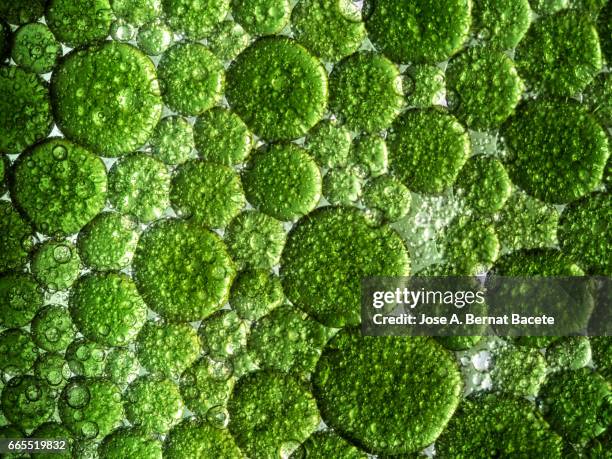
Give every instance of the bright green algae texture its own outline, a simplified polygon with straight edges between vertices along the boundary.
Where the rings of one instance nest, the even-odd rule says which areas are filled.
[[[138,29],[138,33],[136,38],[138,46],[142,51],[151,56],[157,56],[165,52],[174,42],[174,36],[169,26],[164,22],[160,20],[155,20],[146,24]]]
[[[288,23],[291,11],[291,5],[289,0],[232,0],[232,15],[235,21],[241,25],[250,35],[270,35],[280,32]]]
[[[34,316],[43,304],[43,293],[34,279],[31,275],[23,273],[9,273],[0,277],[0,324],[8,328],[24,326],[31,321]]]
[[[315,160],[320,166],[332,168],[346,165],[351,145],[351,135],[349,129],[333,120],[326,119],[321,121],[310,130],[306,137],[304,146]]]
[[[377,221],[386,222],[395,222],[405,216],[409,210],[411,201],[411,195],[409,190],[397,179],[388,175],[382,175],[367,182],[363,192],[363,203]]]
[[[75,50],[63,58],[52,78],[51,87],[55,120],[62,131],[67,137],[93,150],[102,156],[115,157],[139,148],[147,141],[160,118],[162,110],[162,102],[155,67],[148,57],[131,45],[114,42],[106,42],[86,48]]]
[[[21,0],[9,1],[5,0],[0,3],[0,16],[6,19],[9,23],[17,25],[35,21],[43,15],[45,7],[45,0]]]
[[[155,19],[161,15],[162,11],[162,0],[111,0],[111,6],[116,16],[136,26],[141,26],[150,21]]]
[[[355,204],[360,198],[362,193],[363,179],[357,175],[351,170],[347,168],[341,168],[337,169],[330,169],[323,178],[323,185],[322,189],[323,195],[331,205],[348,205]]]
[[[91,377],[103,376],[107,353],[105,346],[96,342],[88,340],[84,338],[77,338],[67,348],[65,354],[65,358],[72,373],[78,376]]]
[[[254,143],[251,133],[246,125],[239,116],[229,110],[220,107],[216,107],[205,112],[199,116],[194,126],[194,133],[195,145],[202,159],[220,164],[231,165],[242,163],[249,154]]]
[[[40,23],[31,23],[20,27],[15,33],[13,39],[14,40],[11,55],[12,58],[18,65],[26,70],[41,74],[52,70],[62,51],[61,47],[48,27]]]
[[[258,320],[283,303],[284,299],[283,289],[279,278],[265,270],[247,270],[240,273],[237,277],[232,285],[229,301],[232,307],[240,317],[254,321]]]
[[[77,278],[82,267],[80,258],[75,246],[70,242],[63,240],[56,240],[50,239],[39,245],[34,251],[32,256],[30,265],[32,273],[38,282],[50,292],[61,291],[69,289]]]
[[[356,174],[366,177],[377,177],[387,172],[388,166],[388,150],[387,145],[384,139],[377,135],[364,135],[354,139],[350,147],[347,161],[349,166],[352,167]]]
[[[26,331],[19,329],[7,329],[0,333],[0,349],[4,358],[1,369],[3,380],[6,380],[15,376],[23,375],[31,372],[32,366],[37,358],[38,350],[30,335]]]
[[[194,133],[194,128],[185,117],[177,116],[169,116],[160,120],[154,131],[150,140],[153,156],[168,165],[181,164],[191,157],[192,150],[195,148]]]
[[[200,417],[210,421],[216,413],[220,415],[226,411],[225,406],[235,383],[232,364],[228,362],[219,362],[207,357],[203,357],[195,362],[181,374],[181,394],[186,405],[191,411]],[[225,427],[227,422],[227,414],[224,419],[218,419],[220,427]],[[216,424],[213,420],[212,424]]]
[[[162,0],[163,10],[169,24],[175,32],[181,33],[191,40],[200,40],[204,38],[212,31],[213,27],[223,19],[230,10],[230,0]]]
[[[421,65],[410,66],[403,75],[402,89],[406,98],[407,105],[411,107],[422,108],[426,108],[435,105],[439,105],[445,95],[446,88],[445,77],[445,72],[438,66],[426,64],[419,64]]]
[[[213,457],[221,457],[229,459],[241,459],[242,453],[227,430],[219,429],[208,423],[191,419],[186,419],[172,429],[169,433],[165,441],[163,454],[164,458],[173,459],[184,459],[188,458],[197,459],[205,459]]]
[[[7,419],[14,424],[26,429],[33,429],[49,419],[55,410],[55,399],[50,387],[42,380],[30,375],[20,376],[11,379],[2,390],[1,402],[2,412]]]
[[[318,431],[312,434],[290,458],[293,459],[299,459],[303,453],[310,459],[326,459],[331,457],[345,459],[364,459],[368,456],[343,438],[330,430],[324,431]]]
[[[223,61],[230,61],[236,58],[250,43],[250,36],[241,26],[233,21],[226,20],[219,23],[207,38],[209,48],[217,57]]]
[[[45,18],[49,27],[58,40],[71,47],[78,47],[94,43],[103,40],[108,36],[113,16],[109,0],[93,0],[86,6],[78,0],[50,0],[46,6]]]
[[[162,459],[162,445],[161,441],[152,437],[142,430],[137,427],[122,427],[114,431],[104,439],[98,448],[98,454],[101,459],[121,458],[126,459],[139,459],[143,458],[152,459]]]
[[[232,357],[241,352],[246,345],[251,323],[241,318],[234,310],[223,309],[213,314],[203,321],[199,328],[198,333],[202,341],[202,346],[205,354],[219,362],[230,361]]]
[[[478,30],[478,34],[488,43],[494,47],[502,50],[514,48],[524,36],[530,26],[531,18],[531,12],[530,5],[528,0],[475,0],[473,3],[473,17],[474,25]]]
[[[183,414],[184,404],[177,385],[169,379],[159,379],[148,376],[142,376],[132,382],[123,395],[123,400],[126,416],[132,425],[137,426],[147,432],[162,434],[168,432],[171,427],[179,422]]]
[[[36,345],[45,350],[50,352],[59,351],[64,351],[73,340],[76,334],[76,330],[74,326],[68,309],[59,305],[48,305],[39,311],[33,319],[30,326],[32,338]]]

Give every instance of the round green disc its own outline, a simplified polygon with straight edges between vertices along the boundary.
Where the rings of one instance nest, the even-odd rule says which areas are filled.
[[[43,304],[43,293],[36,281],[30,274],[20,273],[9,273],[0,277],[0,324],[6,328],[21,327],[29,323]]]
[[[194,130],[192,126],[186,118],[179,116],[169,116],[162,119],[156,127],[150,140],[154,157],[169,165],[181,164],[191,157],[192,150],[195,148],[194,137]]]
[[[59,305],[48,305],[41,309],[32,320],[30,327],[31,335],[34,342],[41,348],[50,352],[64,351],[74,339],[76,334],[76,330],[74,326],[68,309]]]
[[[57,240],[49,239],[38,246],[33,253],[30,266],[32,273],[41,286],[45,286],[49,292],[62,291],[69,289],[77,278],[81,268],[81,261],[75,246],[67,240]]]
[[[160,118],[162,110],[162,102],[155,67],[150,59],[136,48],[128,44],[115,42],[106,42],[90,47],[73,51],[63,59],[51,78],[51,90],[55,119],[60,129],[67,137],[105,157],[115,157],[137,149],[147,141]]]
[[[0,332],[0,351],[2,351],[3,358],[0,369],[1,370],[2,382],[6,382],[13,377],[31,373],[34,363],[38,356],[39,350],[29,333],[21,329],[8,329]]]
[[[283,303],[285,298],[280,280],[277,276],[271,275],[268,271],[262,270],[254,270],[250,271],[242,271],[237,277],[232,286],[229,301],[232,307],[240,317],[254,321],[258,320]]]
[[[576,370],[585,367],[591,362],[592,354],[591,344],[589,338],[585,336],[570,336],[566,337],[561,337],[546,348],[546,361],[550,369],[554,371],[563,370]]]
[[[32,236],[33,231],[29,223],[25,221],[9,201],[2,200],[0,203],[0,251],[3,255],[0,259],[0,273],[20,268],[25,265],[28,259],[28,254],[34,245]]]
[[[328,202],[333,205],[354,205],[360,198],[362,194],[363,182],[363,178],[351,168],[329,169],[323,178],[322,191],[323,195]]]
[[[202,159],[220,164],[231,165],[242,163],[249,154],[254,143],[251,133],[246,125],[239,116],[227,109],[220,107],[215,107],[200,115],[197,119],[194,128],[195,145]]]
[[[357,209],[326,207],[314,212],[307,218],[300,220],[290,233],[281,258],[281,276],[285,293],[289,300],[325,325],[335,327],[360,323],[360,279],[371,276],[404,276],[409,274],[410,262],[406,248],[398,234],[387,226],[375,227],[370,223],[365,214]]]
[[[30,23],[19,28],[13,35],[13,44],[11,56],[15,63],[26,70],[40,74],[50,72],[53,68],[57,60],[62,55],[62,48],[55,38],[53,34],[45,24],[39,23]]]
[[[222,457],[225,459],[241,459],[243,455],[239,448],[235,444],[234,440],[227,430],[219,429],[209,423],[195,420],[196,419],[186,419],[172,429],[166,438],[164,446],[164,458],[171,459],[183,459],[187,458],[196,459],[218,458]]]
[[[98,448],[98,452],[100,459],[110,459],[114,458],[131,459],[140,459],[144,458],[151,459],[162,459],[162,442],[137,427],[123,427],[113,431],[110,435],[106,436]]]
[[[234,20],[238,23],[251,35],[270,35],[278,33],[288,24],[291,12],[291,4],[289,0],[241,0],[232,2],[232,15]]]
[[[365,178],[370,177],[377,177],[387,172],[388,166],[388,150],[387,145],[384,139],[377,135],[363,135],[354,139],[349,152],[348,165],[355,169],[359,174]]]
[[[114,348],[108,353],[104,372],[105,376],[122,389],[125,389],[128,384],[138,377],[141,369],[141,365],[135,352],[128,348]]]
[[[162,0],[163,10],[169,24],[175,32],[185,35],[188,39],[196,41],[204,38],[211,32],[215,25],[225,18],[229,11],[231,0]]]
[[[418,108],[427,108],[436,105],[441,105],[446,95],[446,87],[445,72],[439,67],[435,65],[421,64],[409,67],[403,77],[403,90],[406,100],[408,106]]]
[[[365,206],[372,214],[376,221],[391,222],[397,221],[404,217],[409,211],[411,200],[411,196],[410,192],[400,181],[393,177],[388,175],[383,175],[368,181],[364,189],[363,198],[363,202]]]
[[[110,0],[112,8],[116,16],[135,26],[141,26],[150,21],[154,20],[162,14],[162,0]]]
[[[349,154],[351,143],[351,132],[344,126],[331,119],[326,119],[321,121],[310,130],[306,137],[304,146],[319,165],[323,167],[328,167],[332,168],[337,167],[346,166]]]
[[[234,60],[249,44],[251,38],[248,33],[244,30],[242,26],[231,20],[226,20],[221,22],[216,26],[207,39],[210,50],[221,60],[225,62]]]
[[[513,48],[521,41],[530,26],[532,13],[531,14],[530,3],[528,0],[478,0],[473,7],[474,23],[478,32],[478,36],[483,38],[487,43],[498,49],[505,50]]]
[[[227,420],[227,415],[225,411],[225,406],[235,383],[235,379],[232,374],[233,369],[230,363],[212,360],[206,356],[193,363],[181,376],[181,394],[188,408],[202,419],[213,420],[212,424],[218,427],[225,427]],[[218,423],[212,418],[225,413],[225,419],[219,418]]]
[[[250,328],[250,322],[243,319],[233,310],[223,309],[210,316],[202,322],[198,332],[202,342],[202,346],[205,354],[216,361],[227,361],[240,352],[245,348]]]
[[[46,7],[45,18],[47,24],[57,39],[68,46],[74,48],[79,47],[103,40],[109,35],[113,14],[108,0],[93,0],[86,5],[79,0],[49,0]]]
[[[510,394],[517,396],[533,397],[537,395],[541,385],[546,377],[547,369],[546,361],[539,349],[522,346],[517,346],[507,345],[493,351],[493,368],[490,374],[493,386],[497,391]]]
[[[31,456],[34,459],[70,459],[73,457],[72,453],[73,453],[75,441],[70,432],[66,427],[59,423],[54,421],[49,421],[41,425],[31,433],[32,438],[53,439],[60,439],[65,441],[64,449],[60,451],[48,452],[33,452]]]
[[[88,377],[86,378],[101,376],[104,374],[106,359],[106,348],[102,344],[82,338],[77,338],[67,348],[65,354],[65,358],[68,363],[70,369],[74,375]]]
[[[53,414],[56,405],[54,395],[50,387],[42,380],[34,376],[28,375],[24,376],[18,376],[10,380],[2,390],[1,404],[2,412],[8,421],[24,429],[34,429],[49,419]]]
[[[63,354],[55,352],[47,352],[39,355],[34,364],[34,375],[44,381],[54,390],[60,390],[64,387],[71,376],[71,372],[68,363],[64,358]]]
[[[304,134],[322,118],[325,112],[327,103],[327,73],[322,64],[303,47],[290,39],[282,37],[260,39],[240,54],[229,69],[226,96],[229,103],[234,110],[257,135],[268,140],[286,140],[298,138]]]
[[[138,47],[147,54],[151,56],[157,56],[163,54],[174,43],[175,38],[171,29],[165,22],[158,20],[149,22],[138,29],[137,40]]]
[[[0,17],[6,19],[9,23],[17,25],[24,24],[30,22],[34,22],[44,14],[45,4],[45,0],[7,0],[0,2]]]

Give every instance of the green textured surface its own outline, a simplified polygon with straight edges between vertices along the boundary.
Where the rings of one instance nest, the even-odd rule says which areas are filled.
[[[92,0],[87,6],[79,0],[49,0],[46,6],[45,18],[49,27],[58,40],[71,47],[78,47],[94,43],[103,40],[108,36],[113,16],[109,0]]]
[[[31,336],[36,345],[42,349],[51,352],[64,351],[74,339],[76,334],[76,330],[73,323],[68,309],[60,305],[48,305],[41,309],[33,319],[30,325]]]
[[[98,448],[98,452],[100,459],[110,459],[114,458],[131,459],[140,459],[144,458],[151,459],[162,459],[162,442],[159,440],[147,434],[137,427],[123,427],[114,431],[104,439]]]
[[[0,332],[0,349],[2,352],[3,358],[1,370],[3,382],[10,380],[14,376],[24,375],[31,372],[34,363],[38,355],[38,349],[31,337],[31,335],[22,329],[8,329]]]
[[[202,159],[221,164],[232,165],[244,162],[253,147],[254,141],[248,128],[239,116],[227,109],[216,107],[201,114],[194,125],[194,133],[195,145]]]
[[[202,347],[205,354],[211,358],[218,362],[231,361],[231,358],[240,353],[246,346],[250,328],[250,322],[238,316],[236,312],[232,310],[223,309],[213,314],[202,322],[199,328],[198,333],[202,342]]]
[[[363,180],[359,175],[354,173],[352,169],[348,168],[329,169],[323,178],[322,193],[326,200],[333,205],[351,205],[356,203],[360,198],[362,194]]]
[[[592,351],[592,355],[593,361],[598,372],[611,382],[612,380],[612,338],[605,336],[600,337],[592,337],[590,340]]]
[[[384,139],[377,135],[364,135],[354,139],[349,151],[348,163],[356,173],[364,177],[377,177],[387,172],[388,166],[388,150],[387,145]]]
[[[612,4],[608,1],[607,5],[603,8],[598,17],[598,30],[604,56],[608,63],[612,62]]]
[[[162,0],[111,0],[111,6],[116,16],[136,26],[141,26],[150,21],[155,19],[161,15],[162,11]]]
[[[73,447],[75,442],[69,430],[58,422],[50,421],[40,425],[37,429],[35,429],[32,433],[33,438],[58,439],[62,439],[66,440],[66,449],[60,452],[46,453],[32,453],[32,459],[69,459],[72,457]]]
[[[566,369],[571,370],[576,370],[585,367],[590,363],[592,356],[591,344],[589,338],[584,336],[570,336],[560,338],[547,347],[545,356],[547,363],[551,369],[556,370]],[[595,339],[601,339],[596,337]]]
[[[55,400],[52,392],[49,386],[42,380],[30,375],[18,376],[9,380],[2,390],[1,402],[2,412],[7,419],[14,424],[19,426],[24,429],[34,429],[49,419],[52,415],[55,409]]]
[[[491,378],[498,391],[517,396],[536,396],[546,376],[547,368],[546,361],[541,352],[537,349],[520,346],[512,346],[508,345],[497,349],[493,353],[493,368],[491,372]]]
[[[20,327],[25,325],[32,319],[43,304],[43,293],[32,276],[28,274],[20,273],[9,273],[0,277],[0,324],[5,327]]]
[[[264,270],[252,270],[250,271],[244,271],[239,274],[233,283],[229,300],[232,307],[240,317],[254,321],[258,320],[283,303],[285,297],[280,279]]]
[[[181,164],[191,157],[192,151],[195,147],[194,136],[194,128],[185,117],[177,116],[169,116],[160,120],[154,131],[150,140],[153,156],[168,165]]]
[[[371,212],[376,221],[383,222],[394,222],[399,220],[405,216],[409,211],[411,200],[411,195],[409,190],[397,179],[388,175],[383,175],[368,181],[364,189],[363,196],[363,202],[366,208]]]
[[[230,10],[230,0],[162,0],[163,10],[169,24],[175,32],[183,34],[191,40],[200,40],[210,33],[213,27],[223,19]]]
[[[62,354],[53,352],[47,352],[39,355],[34,364],[34,372],[35,376],[42,380],[54,390],[61,390],[66,384],[71,376],[70,367]]]
[[[15,63],[26,70],[41,74],[51,71],[62,52],[61,46],[56,40],[53,34],[46,25],[39,23],[30,23],[19,28],[13,35],[13,43],[11,56]]]
[[[289,0],[232,0],[232,15],[235,21],[241,25],[248,33],[254,36],[261,35],[270,35],[278,33],[288,24],[291,12],[291,4]]]
[[[151,56],[158,56],[165,52],[174,42],[174,36],[172,31],[168,25],[164,22],[159,20],[154,20],[144,25],[138,29],[138,33],[136,38],[138,46],[142,51]]]
[[[226,430],[221,430],[207,423],[191,419],[182,422],[170,431],[164,443],[164,457],[170,459],[206,459],[212,457],[221,457],[229,459],[240,459],[242,454],[232,438]]]
[[[349,129],[333,120],[326,119],[321,121],[311,129],[306,137],[304,146],[319,165],[323,167],[328,167],[332,168],[346,165],[351,145],[351,135]]]
[[[584,101],[589,109],[602,125],[609,128],[612,127],[612,73],[600,73],[585,89],[583,93]]]
[[[44,242],[35,248],[31,259],[30,268],[32,273],[41,286],[45,286],[49,292],[62,291],[70,288],[78,276],[82,266],[80,258],[75,246],[68,241],[62,239],[58,240],[51,239]]]
[[[226,20],[217,24],[207,39],[210,50],[222,61],[230,61],[236,58],[250,43],[250,35],[238,24],[232,21]]]
[[[74,375],[86,377],[88,378],[102,376],[104,373],[107,355],[107,351],[105,347],[99,343],[82,338],[77,338],[67,348],[65,354],[65,358],[68,363],[70,369]]]
[[[327,431],[318,431],[314,433],[303,443],[299,449],[290,456],[291,459],[300,459],[303,454],[310,459],[326,459],[331,457],[339,459],[366,459],[367,455],[338,435],[328,429]]]
[[[440,104],[446,93],[446,84],[445,73],[439,66],[423,64],[409,67],[403,77],[403,91],[405,95],[407,105],[411,107],[421,108],[425,108]]]
[[[123,395],[123,400],[126,416],[131,424],[140,428],[147,432],[162,434],[168,432],[171,427],[179,422],[183,414],[184,404],[178,386],[170,380],[146,376],[142,376],[132,382]]]
[[[191,411],[202,419],[206,420],[216,427],[225,427],[227,423],[227,414],[225,410],[225,406],[233,388],[236,380],[233,376],[233,368],[230,363],[216,361],[204,356],[195,362],[182,373],[180,391],[186,405]],[[218,423],[213,420],[217,416],[224,416],[217,419]]]
[[[484,39],[488,43],[497,48],[502,50],[514,48],[519,43],[526,33],[529,28],[531,22],[532,14],[528,0],[476,0],[473,7],[474,23],[478,31],[478,35]]]
[[[123,389],[138,376],[142,367],[141,366],[136,353],[128,348],[114,348],[108,353],[104,371],[105,376],[119,387]]]
[[[45,6],[45,0],[3,0],[0,4],[0,16],[6,19],[9,23],[17,25],[35,21],[43,15]]]

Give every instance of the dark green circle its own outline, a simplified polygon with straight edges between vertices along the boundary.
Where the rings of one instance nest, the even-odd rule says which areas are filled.
[[[74,326],[68,309],[59,305],[48,305],[41,309],[32,320],[30,328],[33,341],[41,348],[49,352],[53,352],[64,351],[74,339],[76,334],[76,330]]]
[[[54,67],[57,60],[62,54],[62,48],[55,38],[53,34],[45,24],[39,23],[30,23],[19,28],[13,35],[13,46],[11,56],[15,63],[26,70],[40,74],[50,72]]]
[[[2,391],[1,404],[3,415],[12,423],[19,426],[24,429],[34,429],[49,419],[52,415],[56,406],[54,394],[46,382],[34,376],[27,375],[14,377],[9,381]]]
[[[162,459],[162,442],[136,427],[123,427],[113,431],[110,435],[106,436],[102,442],[98,447],[98,451],[100,459],[122,458],[123,459],[140,459],[144,458],[151,459]]]
[[[43,294],[42,290],[36,282],[33,276],[23,273],[9,273],[0,277],[0,324],[8,328],[24,326],[29,323],[43,304]]]
[[[103,40],[109,35],[113,14],[108,0],[93,0],[86,5],[78,0],[50,0],[46,7],[45,18],[50,29],[59,40],[70,47],[79,47]]]
[[[0,332],[0,351],[2,351],[3,360],[0,367],[2,382],[6,382],[13,377],[27,374],[32,372],[34,363],[38,356],[39,350],[32,338],[31,334],[22,329],[8,329]]]
[[[30,268],[32,273],[39,283],[52,293],[58,291],[64,291],[70,288],[78,276],[82,266],[76,247],[69,241],[61,239],[58,240],[50,239],[41,244],[34,250],[31,261]]]

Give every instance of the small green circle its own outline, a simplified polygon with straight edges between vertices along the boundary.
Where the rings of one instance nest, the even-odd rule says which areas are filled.
[[[463,216],[458,216],[450,223],[443,235],[443,250],[445,261],[462,273],[475,274],[491,266],[499,254],[499,242],[492,223],[487,220]]]
[[[47,352],[39,355],[34,364],[34,374],[55,390],[60,390],[65,386],[71,375],[71,372],[68,364],[64,357],[61,353],[53,352]]]
[[[291,5],[289,0],[234,0],[232,3],[232,15],[235,21],[241,25],[250,35],[270,35],[278,33],[288,24],[291,12]]]
[[[436,0],[419,0],[408,2],[398,2],[394,0],[368,0],[364,9],[370,12],[366,20],[366,28],[374,46],[394,61],[398,63],[419,62],[442,62],[459,50],[468,37],[471,24],[471,0],[454,0],[443,2]]]
[[[162,442],[148,434],[138,427],[123,427],[113,431],[110,435],[106,436],[98,448],[98,452],[100,459],[122,458],[123,459],[140,459],[144,458],[151,459],[162,459]]]
[[[107,187],[106,169],[103,162],[91,152],[65,139],[53,138],[36,145],[18,158],[13,168],[14,180],[12,184],[11,195],[17,204],[28,216],[40,232],[47,234],[69,234],[76,233],[97,214],[101,211],[105,203]]]
[[[104,372],[105,376],[122,389],[123,389],[139,375],[141,368],[140,363],[135,352],[128,348],[113,348],[108,354]]]
[[[329,119],[325,119],[316,124],[307,134],[304,145],[310,154],[320,166],[333,168],[336,167],[346,166],[351,144],[351,133],[345,126],[341,125],[334,120]]]
[[[49,96],[48,86],[40,77],[35,74],[14,66],[0,66],[0,92],[5,95],[0,100],[0,152],[12,154],[20,153],[29,146],[45,138],[51,131],[53,121]]]
[[[222,63],[214,54],[201,44],[197,43],[179,43],[168,49],[163,55],[158,66],[158,71],[164,103],[171,109],[183,115],[195,116],[211,108],[220,100],[223,90],[225,77]]]
[[[128,44],[110,41],[82,49],[76,49],[62,59],[51,80],[51,92],[56,123],[67,137],[103,156],[116,157],[135,150],[145,144],[159,120],[162,112],[162,101],[154,64],[149,58],[136,48]]]
[[[112,8],[116,16],[135,26],[141,26],[148,22],[157,18],[162,14],[162,0],[110,0]]]
[[[65,354],[65,358],[68,363],[70,369],[76,376],[83,376],[88,378],[102,376],[104,373],[107,355],[107,351],[104,345],[82,338],[77,338],[67,348]]]
[[[588,337],[584,336],[570,336],[560,338],[547,347],[545,357],[550,369],[554,371],[563,370],[576,370],[585,367],[591,362],[592,354],[591,345]]]
[[[285,293],[290,301],[326,326],[339,327],[360,322],[360,283],[362,278],[373,276],[404,276],[409,274],[410,262],[406,248],[399,235],[388,227],[374,227],[363,212],[350,208],[325,207],[312,213],[309,217],[301,220],[291,230],[281,258],[281,277]]]
[[[155,20],[147,23],[138,29],[138,33],[136,38],[138,47],[144,52],[151,56],[157,56],[162,54],[171,47],[175,40],[173,33],[169,26],[164,22],[160,20]]]
[[[267,215],[255,210],[245,210],[236,216],[227,227],[224,234],[224,239],[231,257],[236,263],[239,269],[251,268],[258,269],[271,269],[279,263],[281,254],[286,238],[286,233],[281,222]]]
[[[202,159],[220,164],[231,165],[242,163],[248,156],[254,144],[254,140],[248,128],[239,116],[227,109],[220,107],[215,107],[203,113],[198,117],[194,126],[194,133],[195,145]]]
[[[79,253],[85,265],[98,271],[119,270],[128,266],[132,259],[139,237],[135,221],[129,217],[115,212],[101,212],[79,232],[77,243]]]
[[[202,342],[204,353],[216,361],[227,361],[240,352],[245,348],[250,328],[250,323],[238,316],[236,312],[232,310],[223,309],[210,316],[202,322],[198,332]]]
[[[364,188],[363,197],[363,202],[365,206],[372,214],[376,221],[389,222],[394,222],[399,220],[407,214],[410,208],[411,198],[410,192],[400,181],[393,177],[388,175],[382,175],[367,182]]]
[[[337,458],[348,459],[366,459],[368,455],[347,441],[342,437],[332,430],[321,430],[313,433],[302,445],[301,448],[295,451],[290,457],[290,459],[299,459],[302,457],[301,453],[304,452],[306,457],[313,459]]]
[[[43,292],[34,279],[30,274],[20,273],[9,273],[0,277],[0,324],[6,328],[20,327],[24,326],[31,321],[43,304]]]
[[[52,352],[64,351],[75,338],[76,330],[74,326],[68,309],[59,305],[48,305],[41,309],[32,320],[30,329],[33,341],[41,348],[47,351]]]
[[[229,68],[226,95],[229,104],[253,131],[257,135],[268,140],[286,140],[298,138],[304,134],[322,118],[326,110],[327,94],[327,73],[322,64],[303,47],[290,39],[281,37],[259,39],[239,55]]]
[[[13,35],[13,44],[11,56],[15,63],[26,70],[40,74],[50,72],[54,67],[57,60],[62,55],[62,48],[55,38],[53,34],[45,24],[39,23],[30,23],[19,28]]]
[[[388,150],[387,145],[384,139],[377,135],[363,135],[354,139],[349,152],[348,165],[358,172],[363,178],[373,177],[377,177],[387,172],[388,168]]]
[[[517,47],[515,55],[515,59],[519,73],[525,80],[529,88],[539,91],[559,96],[572,96],[585,88],[602,66],[602,58],[598,34],[594,24],[587,16],[573,11],[568,11],[549,16],[542,17],[531,26],[525,37]]]
[[[228,166],[206,162],[199,160],[190,160],[178,167],[173,177],[170,195],[172,206],[178,215],[189,219],[195,223],[211,228],[224,228],[237,215],[244,206],[245,199],[240,179],[237,173]]]
[[[402,88],[404,92],[408,106],[418,108],[426,108],[437,105],[441,105],[446,95],[446,84],[445,73],[440,67],[433,65],[422,64],[409,67],[404,75],[403,85]]]
[[[225,459],[241,459],[243,455],[239,448],[235,444],[234,440],[227,430],[219,429],[209,423],[192,419],[186,419],[172,429],[166,438],[164,446],[164,458],[171,459],[221,457]]]
[[[277,276],[271,274],[265,270],[252,270],[241,272],[237,277],[232,286],[229,301],[232,307],[240,317],[251,320],[256,321],[268,314],[268,313],[282,304],[285,298],[280,280]]]
[[[12,377],[26,374],[31,372],[34,363],[38,356],[39,350],[29,333],[21,329],[8,329],[0,332],[0,351],[2,351],[3,361],[0,369],[2,373],[2,382],[8,382]]]
[[[243,184],[247,200],[261,211],[275,218],[285,221],[294,220],[308,213],[314,209],[320,200],[322,183],[321,172],[313,159],[308,155],[304,149],[292,143],[273,144],[254,153],[242,175]]]
[[[161,217],[170,204],[171,175],[164,163],[145,153],[138,152],[123,157],[113,165],[109,172],[108,178],[109,200],[112,206],[121,213],[134,216],[140,221],[144,223],[150,222]]]
[[[0,3],[0,16],[6,19],[9,23],[17,25],[34,22],[44,14],[45,4],[45,0],[12,0],[10,1],[4,1]]]
[[[41,285],[46,287],[49,292],[62,291],[69,289],[77,278],[81,268],[81,262],[75,246],[71,242],[64,240],[55,240],[51,239],[42,243],[34,250],[30,265],[32,274]]]
[[[427,194],[439,194],[453,184],[460,170],[464,164],[471,150],[470,138],[464,127],[459,123],[457,119],[445,111],[437,108],[420,111],[416,110],[409,110],[396,120],[388,137],[390,170],[399,179],[411,190]]]
[[[12,423],[24,429],[34,429],[46,421],[52,416],[56,405],[54,395],[50,387],[42,380],[34,376],[27,375],[14,377],[8,382],[2,391],[1,404],[3,415]]]
[[[497,391],[511,394],[517,396],[523,396],[528,397],[537,395],[541,385],[546,377],[547,369],[546,361],[539,349],[522,346],[514,346],[508,345],[493,351],[493,368],[490,374],[493,385]]]
[[[221,21],[230,12],[230,0],[162,0],[163,10],[169,24],[175,32],[183,34],[190,40],[200,40],[204,38],[211,32],[215,25]]]
[[[116,41],[123,42],[128,42],[134,39],[136,34],[136,30],[134,26],[126,22],[122,19],[118,19],[112,22],[110,33],[111,37]]]
[[[505,50],[513,48],[519,43],[526,33],[530,26],[532,14],[529,0],[478,0],[474,9],[474,19],[475,27],[478,31],[478,36],[483,38],[487,43],[498,49]]]
[[[28,259],[28,255],[34,245],[33,240],[33,230],[29,223],[19,214],[10,201],[1,200],[0,203],[0,252],[4,255],[0,259],[0,273],[18,269],[25,265]]]
[[[181,394],[188,408],[195,414],[204,419],[208,419],[209,415],[222,408],[224,408],[236,381],[232,374],[232,366],[228,363],[216,361],[207,357],[203,357],[190,366],[181,376]],[[224,426],[228,419],[220,419],[220,426]]]
[[[45,17],[47,24],[58,40],[73,48],[91,44],[105,39],[109,34],[113,16],[109,0],[92,0],[87,6],[78,0],[50,0],[46,7]]]
[[[364,131],[370,133],[377,132],[388,127],[398,115],[404,103],[402,88],[402,81],[398,67],[384,56],[370,52],[365,51],[356,53],[344,59],[335,66],[330,76],[330,109],[349,128],[356,131]]]
[[[216,26],[207,39],[210,50],[221,60],[225,62],[234,60],[243,50],[247,48],[250,42],[251,38],[241,25],[229,20],[226,20],[221,22]]]
[[[511,118],[504,127],[503,134],[510,153],[505,161],[509,175],[514,183],[531,195],[546,202],[557,204],[566,203],[577,199],[594,190],[600,183],[609,152],[606,133],[593,116],[589,115],[583,107],[574,103],[542,100],[530,102],[520,107],[516,115]]]
[[[333,205],[354,205],[360,198],[362,194],[363,180],[361,176],[356,173],[353,169],[348,168],[329,169],[323,178],[322,191],[323,195],[328,202]]]
[[[183,163],[192,157],[192,151],[195,147],[194,136],[194,130],[192,126],[186,118],[179,116],[169,116],[160,120],[152,135],[150,141],[153,156],[168,165],[174,165]]]

